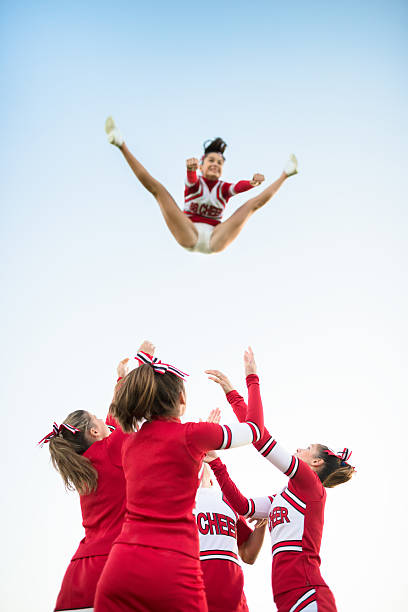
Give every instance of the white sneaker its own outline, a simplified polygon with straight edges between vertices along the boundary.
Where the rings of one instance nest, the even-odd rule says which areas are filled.
[[[105,125],[105,131],[108,137],[108,141],[112,144],[118,147],[122,146],[124,142],[124,138],[116,126],[113,119],[110,115],[106,120]]]
[[[298,168],[297,170],[298,162],[296,156],[293,154],[291,154],[284,168],[284,172],[288,177],[298,173]]]

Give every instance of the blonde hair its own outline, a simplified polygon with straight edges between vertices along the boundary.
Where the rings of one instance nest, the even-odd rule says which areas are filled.
[[[98,475],[97,471],[89,460],[82,455],[89,447],[92,444],[86,436],[87,431],[92,427],[93,418],[88,411],[79,410],[69,414],[63,422],[80,430],[74,433],[64,428],[58,435],[50,439],[49,444],[49,448],[51,456],[51,460],[54,467],[60,474],[67,490],[77,490],[80,495],[89,494],[97,489]]]

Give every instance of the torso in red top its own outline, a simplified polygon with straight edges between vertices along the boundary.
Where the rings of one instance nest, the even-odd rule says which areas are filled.
[[[121,454],[123,442],[128,438],[119,427],[106,438],[92,444],[84,454],[91,462],[98,473],[98,483],[96,491],[87,495],[81,495],[80,499],[85,535],[72,559],[90,556],[108,554],[112,544],[121,531],[126,505],[126,488],[125,479],[121,463]]]
[[[308,586],[327,586],[320,573],[320,558],[319,554],[324,522],[324,510],[326,498],[326,492],[316,473],[311,470],[307,464],[299,461],[296,473],[289,481],[287,487],[273,498],[268,517],[268,524],[271,535],[272,553],[272,584],[274,595],[299,587]]]
[[[240,181],[235,184],[214,180],[210,180],[201,176],[197,176],[196,172],[188,171],[187,176],[184,199],[185,199],[184,213],[194,222],[206,223],[212,225],[216,225],[221,222],[223,213],[228,200],[234,195],[249,190],[252,186],[249,181]]]

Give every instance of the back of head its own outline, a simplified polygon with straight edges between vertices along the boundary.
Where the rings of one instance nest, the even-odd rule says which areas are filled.
[[[349,464],[336,455],[332,453],[326,445],[319,444],[319,453],[318,457],[324,461],[322,468],[317,473],[322,483],[325,488],[332,488],[351,479],[355,471],[354,467]]]
[[[89,447],[91,443],[87,437],[87,431],[92,427],[92,417],[88,411],[79,410],[69,414],[63,423],[77,429],[78,431],[73,432],[65,428],[61,428],[59,434],[49,439],[49,447],[52,463],[55,468],[60,474],[64,482],[67,489],[72,490],[76,489],[80,495],[87,494],[96,490],[98,474],[92,464],[83,454]]]
[[[177,417],[180,403],[180,394],[184,392],[184,384],[182,379],[168,372],[162,373],[155,372],[151,365],[143,364],[129,373],[118,388],[111,406],[110,411],[117,420],[125,432],[132,432],[136,429],[137,422],[143,419],[150,421],[160,418]]]
[[[216,139],[210,140],[205,141],[203,146],[204,148],[204,153],[203,158],[207,156],[208,154],[213,153],[217,153],[221,155],[225,160],[224,153],[227,145],[222,138],[218,137]]]

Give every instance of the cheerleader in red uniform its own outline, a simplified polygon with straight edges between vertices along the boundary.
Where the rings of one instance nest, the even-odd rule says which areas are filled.
[[[332,593],[321,576],[319,554],[323,529],[326,494],[325,488],[330,488],[347,481],[353,476],[354,469],[348,462],[351,453],[347,448],[336,454],[326,446],[312,443],[307,449],[299,449],[293,456],[280,446],[265,428],[262,438],[254,444],[258,451],[276,467],[289,477],[288,485],[280,492],[271,496],[252,499],[243,496],[229,477],[227,470],[215,453],[209,453],[206,457],[224,493],[236,511],[247,517],[267,518],[272,542],[272,586],[275,603],[279,612],[336,612],[336,604]],[[209,370],[210,378],[221,385],[235,413],[240,421],[246,418],[247,407],[243,399],[233,388],[226,376],[215,370]]]
[[[249,200],[235,211],[226,221],[222,221],[222,216],[229,198],[261,184],[264,180],[264,175],[256,173],[250,181],[240,181],[235,184],[220,181],[225,159],[224,154],[226,144],[220,137],[204,144],[204,153],[201,159],[191,158],[186,161],[187,171],[184,212],[180,209],[172,197],[162,184],[152,177],[130,151],[111,117],[106,120],[105,127],[109,142],[119,148],[134,173],[141,183],[157,200],[166,224],[178,243],[187,250],[209,254],[222,251],[236,238],[251,215],[269,201],[288,177],[297,173],[297,158],[291,155],[280,177],[260,194]],[[202,176],[196,176],[199,168]]]
[[[209,612],[249,612],[244,591],[244,577],[239,558],[251,565],[255,562],[263,542],[266,524],[266,519],[257,521],[254,531],[249,527],[244,519],[240,517],[233,507],[219,489],[213,486],[213,479],[210,469],[204,463],[204,470],[200,488],[197,493],[195,513],[199,537],[201,566],[203,573],[208,608]]]
[[[198,535],[193,510],[198,483],[198,476],[204,454],[211,449],[226,449],[248,444],[261,438],[263,431],[263,413],[255,362],[251,350],[245,352],[245,367],[249,397],[247,418],[244,422],[230,426],[213,423],[180,423],[186,407],[186,398],[183,380],[186,376],[180,370],[142,353],[137,354],[142,364],[124,379],[112,406],[113,414],[126,432],[134,432],[144,420],[138,432],[130,435],[123,448],[122,459],[127,489],[127,510],[121,534],[114,543],[97,588],[94,612],[124,612],[128,611],[163,612],[204,612],[208,611],[200,563]]]
[[[93,609],[96,586],[113,542],[121,531],[125,509],[125,480],[121,463],[121,452],[123,443],[127,437],[110,413],[105,421],[83,410],[77,410],[69,415],[59,427],[54,423],[53,430],[41,440],[40,444],[48,443],[53,465],[61,475],[67,489],[77,490],[79,494],[85,534],[66,571],[55,607],[55,611],[68,611],[79,610],[85,612]],[[118,380],[127,375],[127,358],[118,365]],[[141,349],[153,352],[154,348],[150,343],[143,343]]]

